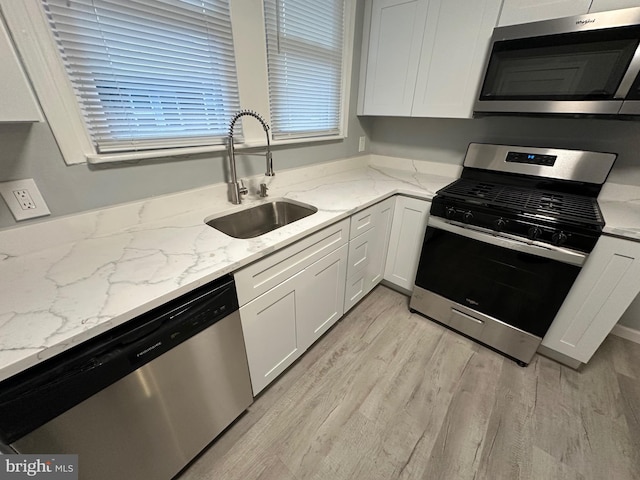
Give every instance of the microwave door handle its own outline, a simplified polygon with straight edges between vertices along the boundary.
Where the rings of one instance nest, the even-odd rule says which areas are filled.
[[[638,75],[640,72],[640,41],[624,76],[623,77],[617,90],[614,95],[614,99],[625,99]]]
[[[528,243],[501,235],[497,235],[488,230],[486,231],[469,226],[462,227],[451,223],[437,217],[429,217],[428,222],[428,226],[434,228],[447,231],[468,238],[490,244],[500,247],[525,253],[572,265],[582,266],[586,260],[587,256],[579,252],[575,252],[570,250],[551,246],[543,246],[536,244]]]

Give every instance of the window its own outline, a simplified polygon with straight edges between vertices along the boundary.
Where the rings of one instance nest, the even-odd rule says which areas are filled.
[[[272,133],[275,140],[282,139],[340,135],[342,120],[343,70],[343,51],[345,23],[345,0],[264,0],[267,46],[269,93]]]
[[[85,124],[97,152],[126,152],[155,149],[223,144],[229,120],[240,107],[228,0],[107,0],[42,0],[68,75],[81,108]]]

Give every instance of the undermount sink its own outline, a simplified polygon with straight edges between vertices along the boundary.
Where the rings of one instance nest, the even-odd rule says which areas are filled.
[[[247,239],[256,237],[311,215],[317,212],[317,208],[297,201],[281,198],[265,203],[232,213],[216,217],[209,217],[204,220],[206,224],[231,237],[242,239]]]

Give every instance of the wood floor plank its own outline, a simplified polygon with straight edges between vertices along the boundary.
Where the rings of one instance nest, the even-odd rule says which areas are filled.
[[[419,315],[409,314],[407,298],[385,287],[377,287],[256,399],[248,411],[179,476],[179,480],[386,480],[435,479],[504,480],[573,479],[577,480],[640,479],[640,346],[622,339],[609,339],[580,373],[538,355],[527,368],[518,367],[514,362]]]
[[[566,465],[542,450],[534,446],[532,449],[532,455],[531,470],[528,475],[520,478],[541,479],[546,479],[550,480],[554,479],[563,480],[586,480],[586,478],[591,478],[595,480],[595,477],[586,477]],[[503,475],[495,477],[498,480],[509,480],[509,477]]]
[[[609,358],[616,372],[632,378],[640,380],[640,368],[637,367],[640,365],[640,350],[636,344],[626,339],[612,335],[609,335],[599,349],[603,351],[598,357]]]
[[[440,331],[440,340],[424,371],[424,375],[421,381],[414,387],[405,409],[420,427],[421,433],[411,448],[406,454],[406,459],[399,472],[399,478],[406,480],[422,479],[426,468],[425,460],[431,455],[437,438],[437,434],[441,429],[447,415],[452,400],[458,388],[459,381],[472,356],[477,352],[477,346],[469,340],[448,331],[440,326],[436,326]]]
[[[617,378],[621,391],[621,399],[623,406],[624,413],[627,424],[627,430],[629,434],[630,445],[621,446],[630,450],[629,453],[634,470],[640,479],[640,382],[635,378],[620,374],[618,374]],[[640,369],[640,364],[635,367]]]
[[[498,383],[494,397],[494,402],[486,434],[487,438],[483,445],[477,479],[490,479],[507,478],[513,480],[524,478],[531,478],[534,460],[532,455],[533,441],[533,414],[536,399],[537,377],[528,373],[527,369],[522,368],[511,362],[503,362],[499,375]],[[536,357],[528,368],[535,369],[539,358]]]
[[[423,473],[423,478],[473,478],[480,465],[482,447],[485,442],[489,418],[493,407],[493,401],[498,382],[498,373],[504,360],[483,347],[470,357],[461,375],[455,392]]]

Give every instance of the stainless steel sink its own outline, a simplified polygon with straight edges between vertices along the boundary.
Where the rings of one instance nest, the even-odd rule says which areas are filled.
[[[246,239],[256,237],[306,217],[317,212],[317,208],[297,201],[281,198],[236,212],[216,217],[209,217],[204,220],[206,224],[234,238]]]

